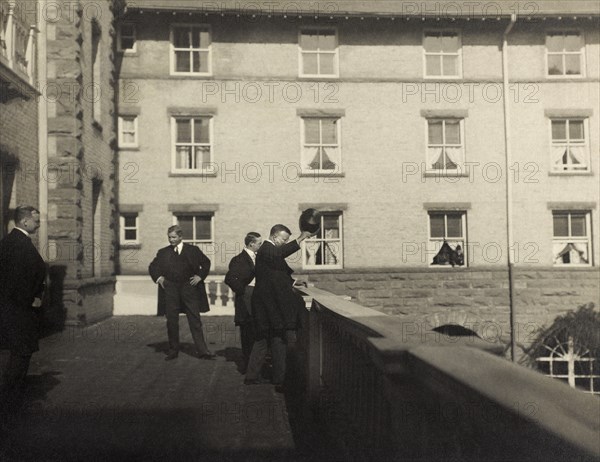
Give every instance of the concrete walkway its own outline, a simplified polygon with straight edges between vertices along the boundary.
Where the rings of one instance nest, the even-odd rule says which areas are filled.
[[[276,393],[272,385],[245,386],[239,368],[240,350],[232,317],[203,317],[209,347],[218,355],[214,361],[201,360],[191,355],[193,346],[186,318],[180,317],[182,352],[177,360],[167,362],[163,360],[167,348],[165,319],[155,317],[115,317],[88,328],[67,327],[62,333],[42,339],[39,352],[34,355],[28,378],[28,390],[22,414],[6,426],[0,439],[0,460],[73,461],[137,461],[164,460],[168,461],[287,460],[310,460],[297,452],[289,420],[284,395]]]

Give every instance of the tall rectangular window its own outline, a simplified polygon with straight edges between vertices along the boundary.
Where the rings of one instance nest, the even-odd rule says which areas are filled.
[[[119,26],[118,30],[117,47],[118,51],[126,53],[135,53],[137,48],[136,41],[136,28],[135,24],[124,23]]]
[[[341,172],[340,118],[331,117],[325,118],[305,117],[302,120],[302,158],[301,160],[302,172],[307,173],[326,173]]]
[[[577,266],[587,266],[591,265],[591,257],[592,253],[591,244],[591,233],[590,212],[586,211],[553,211],[553,256],[554,264],[560,266],[564,265]]]
[[[135,244],[139,243],[139,236],[138,217],[138,213],[123,213],[120,217],[120,244]]]
[[[198,246],[205,254],[209,255],[214,253],[214,213],[191,214],[187,214],[175,214],[174,217],[175,224],[178,224],[182,228],[183,236],[183,242]]]
[[[430,249],[435,255],[430,263],[431,266],[445,265],[456,266],[465,266],[466,259],[466,212],[461,211],[443,212],[432,212],[429,212],[429,239]]]
[[[193,117],[172,117],[172,124],[173,153],[172,166],[174,172],[185,173],[202,173],[208,170],[212,161],[212,117],[206,116],[197,116]]]
[[[462,66],[461,61],[462,57],[461,44],[461,38],[458,32],[452,31],[426,31],[423,38],[425,77],[436,77],[459,78],[462,74]]]
[[[464,125],[464,119],[427,119],[428,132],[427,170],[439,172],[458,173],[464,172],[465,152],[463,129]]]
[[[120,116],[118,120],[119,130],[119,148],[138,147],[138,127],[137,116]]]
[[[101,68],[102,68],[101,58],[102,54],[101,37],[101,29],[97,22],[94,19],[91,23],[92,28],[91,37],[92,54],[91,59],[92,59],[91,63],[92,67],[91,72],[91,84],[93,95],[92,99],[93,119],[98,123],[102,124],[102,113],[101,109],[102,93]]]
[[[178,25],[171,28],[171,74],[188,74],[209,75],[211,72],[211,34],[209,26],[201,25]]]
[[[342,212],[328,212],[320,214],[321,226],[317,235],[307,239],[303,242],[303,268],[308,269],[329,268],[343,268],[343,247],[342,224]]]
[[[586,135],[586,119],[551,119],[551,167],[553,172],[585,172],[589,171],[589,148]]]
[[[547,76],[551,77],[582,76],[584,67],[583,39],[581,33],[574,31],[561,31],[557,32],[551,32],[546,35]]]
[[[339,73],[338,68],[339,65],[337,35],[336,29],[332,28],[309,28],[300,30],[299,46],[300,50],[300,76],[337,77]]]

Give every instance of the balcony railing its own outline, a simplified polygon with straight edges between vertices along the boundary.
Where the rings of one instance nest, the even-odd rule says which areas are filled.
[[[16,74],[18,78],[32,86],[36,84],[35,67],[36,25],[26,23],[27,16],[26,11],[18,8],[17,2],[10,0],[3,3],[0,8],[0,63]],[[17,82],[11,81],[13,85]]]
[[[299,347],[289,363],[292,375],[291,388],[300,403],[297,409],[306,409],[303,428],[309,429],[317,435],[327,435],[340,460],[440,461],[445,460],[478,461],[546,461],[598,460],[600,453],[600,403],[597,398],[575,390],[565,384],[499,357],[501,346],[476,337],[450,337],[433,331],[419,322],[413,322],[365,308],[321,290],[310,288],[302,290],[307,305],[299,338]]]

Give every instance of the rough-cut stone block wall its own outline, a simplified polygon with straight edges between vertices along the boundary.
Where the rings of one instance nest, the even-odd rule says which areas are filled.
[[[508,270],[495,269],[391,269],[314,273],[303,275],[318,287],[340,295],[350,296],[362,305],[376,309],[391,315],[404,316],[422,320],[423,326],[414,327],[419,331],[425,331],[427,326],[435,327],[447,324],[459,324],[471,329],[489,341],[510,342],[510,308]],[[530,345],[537,330],[550,325],[556,317],[583,304],[590,302],[600,305],[600,272],[598,268],[544,268],[538,269],[514,268],[514,300],[517,344],[522,349]]]

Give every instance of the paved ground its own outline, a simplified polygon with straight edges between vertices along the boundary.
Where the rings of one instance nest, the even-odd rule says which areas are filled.
[[[206,317],[203,321],[209,347],[218,355],[215,361],[200,360],[191,355],[191,338],[185,317],[180,318],[182,352],[177,360],[167,362],[163,360],[167,348],[164,318],[131,316],[113,318],[85,329],[71,327],[41,341],[40,351],[34,355],[28,378],[29,387],[21,416],[4,428],[0,441],[0,460],[73,461],[113,460],[117,461],[156,460],[308,460],[296,448],[284,396],[275,392],[272,385],[245,386],[239,368],[240,349],[231,317]]]

